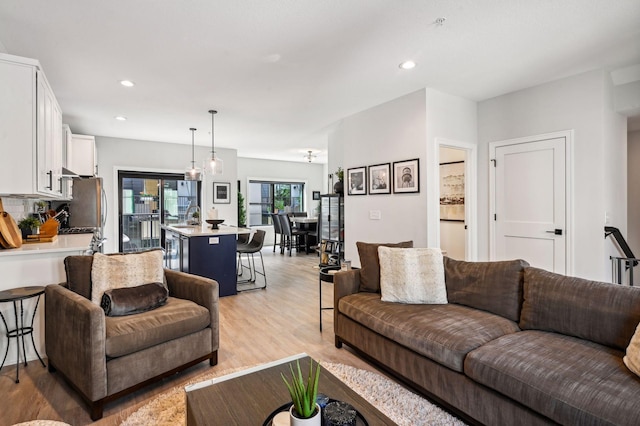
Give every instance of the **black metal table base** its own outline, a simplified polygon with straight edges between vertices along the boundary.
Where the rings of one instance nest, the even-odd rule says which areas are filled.
[[[10,330],[4,316],[0,310],[0,315],[6,331],[7,341],[7,345],[3,359],[0,365],[0,371],[1,371],[7,358],[11,339],[16,339],[16,378],[15,383],[19,383],[20,347],[22,345],[22,352],[25,368],[28,364],[27,361],[25,341],[25,336],[30,334],[32,346],[37,356],[43,367],[47,367],[37,350],[34,339],[33,332],[33,325],[41,294],[45,291],[43,287],[41,292],[36,292],[35,294],[16,298],[0,298],[0,302],[7,302],[11,301],[13,304],[15,323],[15,328]],[[37,298],[30,324],[25,327],[24,320],[24,311],[23,300],[37,296]],[[20,302],[20,315],[18,318],[18,302]]]

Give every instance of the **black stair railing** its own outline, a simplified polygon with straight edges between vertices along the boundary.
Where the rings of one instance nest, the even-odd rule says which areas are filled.
[[[626,257],[620,257],[610,256],[612,263],[612,281],[619,284],[622,284],[623,278],[625,271],[629,270],[629,285],[633,286],[633,268],[639,264],[640,259],[637,259],[618,228],[609,226],[605,226],[605,238],[612,235],[618,246],[625,256]],[[624,263],[624,271],[622,266]]]

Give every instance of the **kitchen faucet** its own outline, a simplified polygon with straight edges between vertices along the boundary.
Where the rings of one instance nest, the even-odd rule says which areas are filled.
[[[192,205],[192,202],[190,202],[185,214],[185,219],[187,224],[190,225],[198,225],[201,223],[200,220],[200,207],[197,205]],[[194,216],[197,212],[197,216],[194,217]]]

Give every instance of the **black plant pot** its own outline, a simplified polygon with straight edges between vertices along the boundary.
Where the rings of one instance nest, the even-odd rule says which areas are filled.
[[[339,181],[334,184],[334,193],[342,195],[344,192],[344,188],[343,181]]]

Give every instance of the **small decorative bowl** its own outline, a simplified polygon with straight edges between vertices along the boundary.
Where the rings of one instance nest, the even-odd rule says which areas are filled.
[[[212,229],[218,229],[218,225],[224,222],[224,219],[207,219],[206,222],[207,223],[212,225]]]

